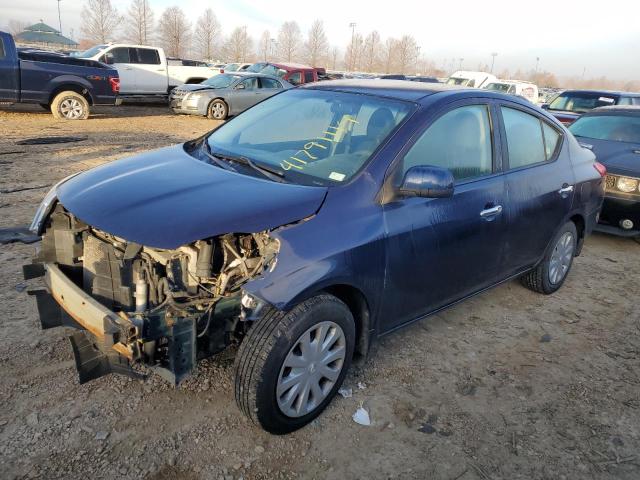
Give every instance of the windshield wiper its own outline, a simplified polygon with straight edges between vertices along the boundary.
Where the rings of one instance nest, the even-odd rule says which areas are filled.
[[[285,182],[285,173],[267,166],[258,164],[249,158],[244,156],[226,154],[218,152],[212,152],[212,155],[220,159],[238,163],[248,166],[257,171],[270,180],[282,183]]]
[[[203,152],[214,164],[223,169],[230,171],[237,172],[237,170],[227,163],[220,160],[219,156],[214,156],[211,152],[211,148],[206,138],[203,142]]]

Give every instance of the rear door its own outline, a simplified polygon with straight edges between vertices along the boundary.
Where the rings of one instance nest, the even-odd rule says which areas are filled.
[[[571,209],[575,186],[574,176],[569,156],[569,149],[563,140],[564,133],[534,110],[515,103],[501,102],[499,106],[501,128],[505,155],[505,173],[507,196],[506,218],[509,226],[507,233],[507,242],[505,254],[505,267],[508,274],[515,274],[535,264],[543,255],[547,246]]]
[[[116,47],[104,53],[100,60],[109,65],[112,65],[118,72],[120,80],[120,93],[125,95],[140,92],[137,85],[135,68],[136,68],[135,62],[131,58],[131,53],[133,53],[135,61],[135,49],[127,47]]]
[[[9,102],[18,101],[19,85],[19,63],[12,40],[7,36],[0,34],[0,101],[5,101]]]
[[[382,330],[388,330],[422,316],[491,285],[503,278],[502,258],[506,235],[506,223],[503,211],[506,206],[504,178],[500,170],[500,145],[491,115],[491,101],[484,99],[469,99],[447,107],[415,140],[402,155],[401,170],[393,174],[400,180],[411,166],[432,165],[450,169],[456,179],[453,196],[449,198],[403,197],[383,205],[386,228],[387,274],[386,283],[389,294],[385,296],[382,318],[385,323]]]
[[[167,93],[168,82],[166,66],[161,64],[161,60],[157,49],[147,48],[131,48],[130,51],[131,60],[134,65],[136,88],[138,92],[143,93],[163,94]]]
[[[260,101],[269,97],[277,93],[283,89],[282,84],[278,81],[274,79],[270,78],[259,78],[259,83],[258,96]]]

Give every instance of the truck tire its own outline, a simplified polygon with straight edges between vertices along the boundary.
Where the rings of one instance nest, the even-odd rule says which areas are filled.
[[[88,101],[79,93],[72,91],[63,91],[56,95],[51,104],[51,111],[55,118],[66,120],[83,120],[88,118],[90,110]]]
[[[228,115],[228,107],[224,100],[220,99],[214,99],[209,105],[207,111],[207,117],[211,119],[220,120],[225,120]]]
[[[283,434],[299,429],[313,420],[325,409],[340,387],[351,363],[355,342],[355,324],[351,312],[344,303],[332,295],[322,294],[302,302],[287,313],[271,308],[254,324],[241,344],[235,360],[235,395],[238,406],[249,419],[270,433]]]
[[[544,294],[551,294],[558,290],[564,282],[571,268],[573,260],[576,254],[577,243],[578,239],[576,226],[572,221],[568,221],[558,232],[551,243],[551,247],[538,266],[521,277],[521,281],[524,286],[536,292]]]

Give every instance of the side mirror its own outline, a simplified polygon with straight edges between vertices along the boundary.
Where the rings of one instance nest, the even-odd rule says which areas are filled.
[[[547,103],[545,103],[541,105],[541,108],[545,110],[548,110],[549,108],[549,104]]]
[[[114,62],[114,58],[113,54],[109,52],[104,55],[105,62],[103,62],[111,66]]]
[[[430,166],[413,166],[406,173],[399,191],[403,196],[414,196],[430,198],[441,198],[452,197],[454,190],[454,178],[452,173],[448,170],[440,167]]]
[[[245,89],[245,85],[242,83],[239,84],[234,88],[240,90],[242,89]]]

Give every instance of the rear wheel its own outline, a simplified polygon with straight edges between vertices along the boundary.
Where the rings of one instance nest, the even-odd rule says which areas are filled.
[[[556,235],[551,244],[551,248],[546,254],[542,261],[538,266],[521,277],[522,284],[530,289],[539,293],[550,294],[558,290],[564,282],[571,268],[577,245],[577,230],[574,222],[567,222]]]
[[[282,434],[294,431],[309,423],[325,409],[340,387],[351,363],[355,342],[355,328],[353,316],[347,306],[337,298],[327,294],[323,294],[305,301],[286,313],[273,309],[266,313],[251,329],[241,345],[235,361],[235,395],[239,407],[252,421],[271,433]]]
[[[88,118],[89,114],[89,103],[83,96],[76,92],[72,91],[65,91],[57,94],[51,105],[51,111],[55,118],[67,120],[83,120]]]
[[[222,120],[226,119],[228,115],[228,107],[226,103],[221,99],[215,99],[209,104],[207,117],[211,119]]]

